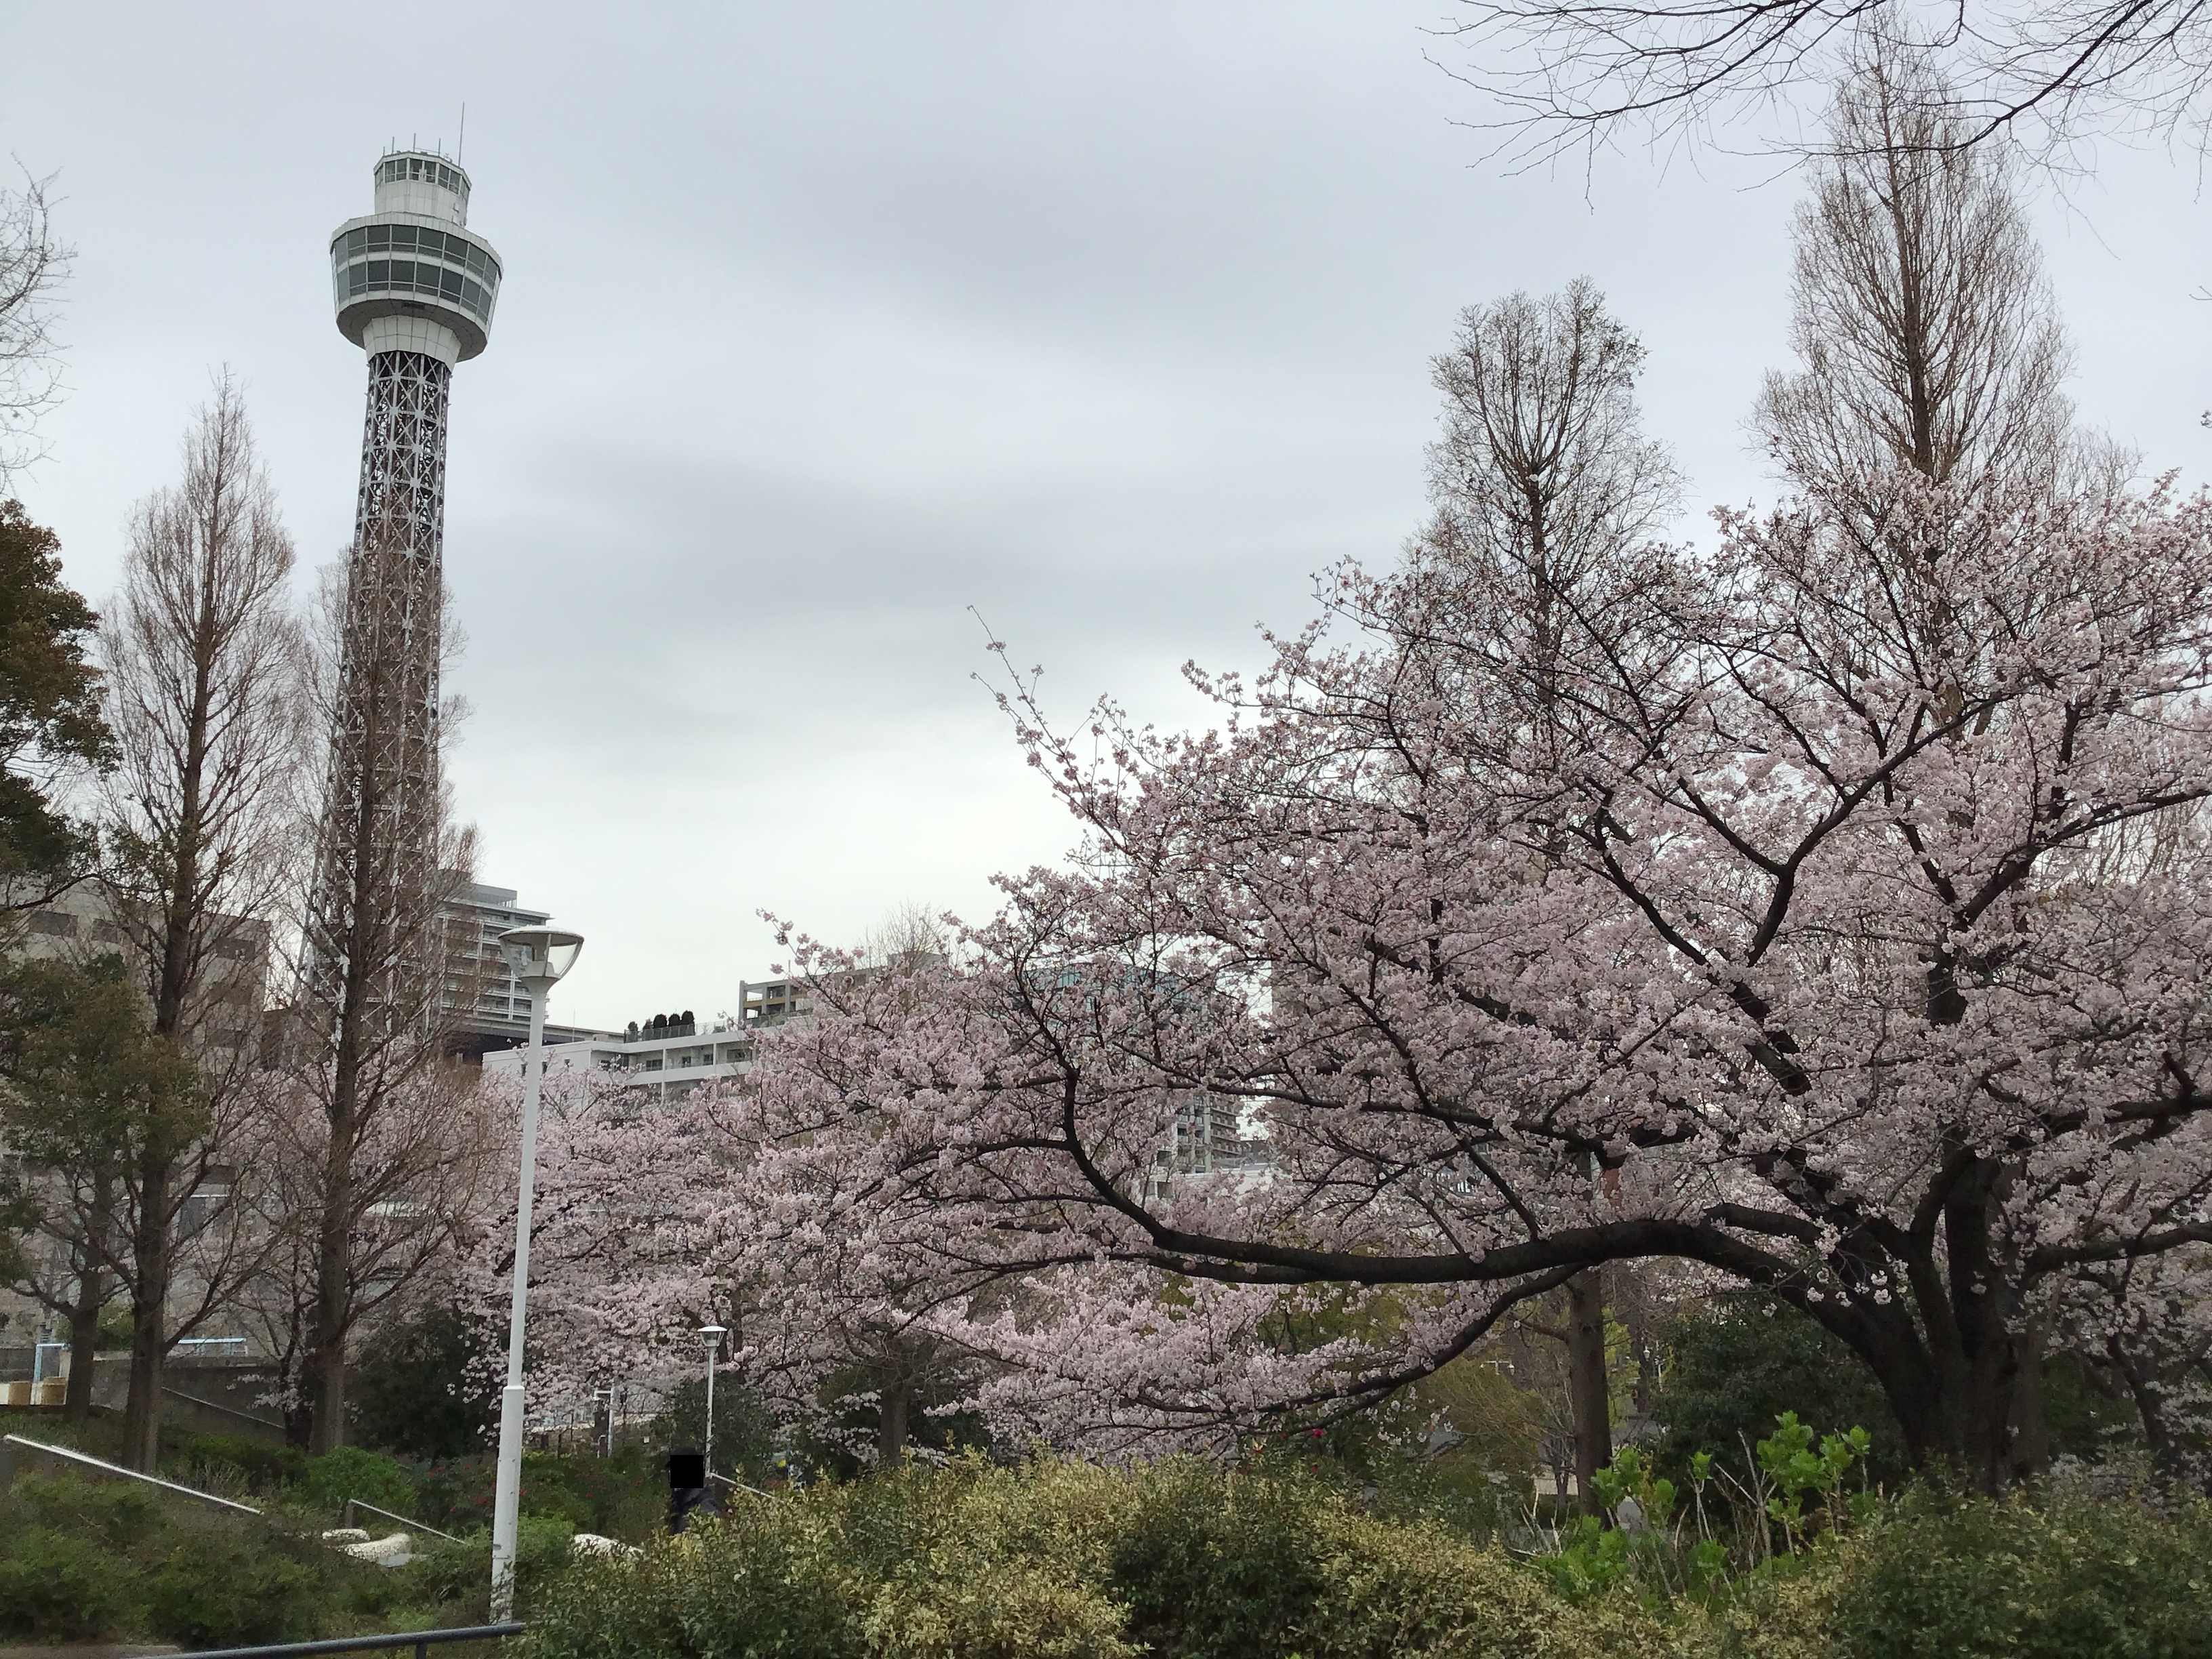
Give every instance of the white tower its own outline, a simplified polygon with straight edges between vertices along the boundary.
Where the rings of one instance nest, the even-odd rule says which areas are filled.
[[[387,155],[375,167],[374,212],[340,226],[331,243],[337,325],[345,337],[375,357],[393,350],[423,356],[449,368],[481,354],[486,344],[501,274],[500,263],[484,238],[465,229],[470,181],[460,167],[433,154],[409,152]]]
[[[357,958],[374,981],[396,988],[398,970],[431,947],[418,915],[438,866],[440,659],[442,632],[442,527],[448,403],[453,368],[484,350],[502,270],[489,243],[465,228],[470,179],[455,163],[434,154],[410,150],[386,155],[374,168],[374,212],[344,222],[330,240],[337,328],[368,354],[368,391],[354,541],[349,559],[342,656],[310,945],[325,987]]]

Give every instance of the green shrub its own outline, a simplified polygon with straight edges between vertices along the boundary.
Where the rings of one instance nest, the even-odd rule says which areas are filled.
[[[611,1459],[568,1459],[564,1465],[566,1482],[580,1500],[582,1510],[577,1528],[638,1543],[654,1534],[663,1523],[669,1494],[665,1466],[643,1447],[627,1447]],[[531,1492],[535,1476],[526,1466],[523,1494],[525,1512],[533,1511]]]
[[[113,1551],[127,1551],[165,1533],[173,1523],[161,1500],[143,1486],[94,1481],[68,1472],[50,1477],[23,1480],[10,1496],[37,1526],[94,1541],[97,1546]]]
[[[1395,1656],[1429,1655],[1463,1659],[1601,1659],[1607,1655],[1658,1656],[1667,1651],[1668,1635],[1656,1620],[1626,1602],[1565,1605],[1501,1552],[1476,1547],[1432,1525],[1394,1525],[1340,1512],[1323,1521],[1318,1574],[1322,1588],[1293,1644],[1277,1638],[1280,1650],[1293,1646],[1301,1659],[1395,1659]]]
[[[1132,1632],[1164,1659],[1209,1659],[1217,1653],[1259,1652],[1282,1632],[1302,1626],[1322,1590],[1313,1519],[1330,1500],[1321,1488],[1294,1477],[1267,1478],[1220,1474],[1194,1460],[1179,1460],[1152,1468],[1140,1480],[1137,1509],[1116,1544],[1110,1567],[1111,1580],[1129,1599]]]
[[[293,1487],[296,1494],[308,1504],[334,1516],[347,1498],[357,1498],[402,1515],[411,1515],[416,1487],[406,1469],[391,1456],[349,1446],[310,1459]]]
[[[637,1542],[659,1528],[668,1492],[662,1468],[642,1448],[626,1448],[612,1460],[526,1453],[522,1462],[520,1514],[565,1521],[574,1531],[589,1531]],[[490,1527],[495,1492],[496,1461],[485,1455],[433,1464],[415,1472],[412,1516],[422,1524],[462,1536]]]
[[[2201,1507],[2170,1521],[2126,1504],[2061,1503],[2039,1510],[2025,1503],[1914,1499],[1868,1535],[1847,1566],[1836,1620],[1839,1646],[1856,1659],[1961,1659],[1986,1655],[2031,1659],[2173,1659],[2212,1654],[2212,1514]]]
[[[1123,1638],[1127,1612],[1109,1580],[1114,1532],[1130,1521],[1129,1482],[1109,1471],[1079,1464],[1040,1464],[1015,1474],[969,1458],[939,1470],[911,1464],[894,1476],[857,1489],[845,1509],[845,1535],[868,1534],[872,1543],[848,1548],[848,1559],[868,1563],[876,1584],[860,1626],[872,1651],[924,1659],[1123,1659],[1142,1650]]]
[[[665,1546],[656,1546],[635,1563],[609,1559],[579,1560],[550,1587],[528,1640],[530,1659],[668,1659],[703,1653],[805,1656],[805,1659],[842,1659],[858,1650],[836,1645],[845,1623],[836,1608],[823,1609],[819,1640],[803,1644],[763,1641],[708,1650],[693,1640],[689,1632],[701,1622],[701,1610],[691,1604],[689,1564]]]
[[[722,1522],[704,1528],[696,1539],[660,1543],[653,1554],[674,1570],[667,1584],[684,1653],[741,1653],[806,1655],[811,1659],[856,1659],[866,1650],[859,1623],[865,1611],[864,1586],[844,1557],[841,1505],[827,1496],[811,1502],[771,1505],[741,1504]]]
[[[878,1592],[862,1625],[869,1651],[889,1659],[1134,1659],[1145,1650],[1122,1639],[1123,1610],[1108,1600],[1098,1586],[1074,1583],[1047,1569],[997,1559],[977,1559],[969,1551],[953,1548],[932,1552]]]
[[[176,1546],[147,1579],[144,1589],[146,1629],[157,1637],[194,1646],[225,1646],[302,1639],[316,1635],[329,1584],[339,1577],[342,1557],[324,1550],[316,1559],[306,1556],[307,1546],[265,1531],[253,1536],[199,1535]]]
[[[1711,1310],[1686,1313],[1669,1323],[1664,1338],[1669,1360],[1652,1408],[1664,1431],[1657,1459],[1662,1473],[1681,1484],[1694,1453],[1705,1452],[1738,1481],[1750,1478],[1750,1446],[1772,1431],[1778,1415],[1793,1411],[1819,1433],[1864,1425],[1874,1444],[1870,1478],[1895,1486],[1905,1477],[1905,1440],[1876,1380],[1857,1357],[1805,1314],[1756,1295],[1739,1292],[1717,1297]]]
[[[491,1527],[495,1486],[495,1463],[490,1456],[474,1456],[432,1463],[416,1471],[414,1516],[422,1523],[462,1536]]]
[[[167,1500],[138,1486],[90,1482],[68,1474],[22,1480],[0,1501],[0,1637],[52,1642],[146,1638],[204,1645],[310,1637],[320,1632],[351,1591],[378,1571],[320,1546],[247,1517],[215,1515],[195,1508],[172,1510]]]
[[[1320,1482],[1263,1479],[1181,1460],[1129,1474],[1049,1461],[1009,1470],[969,1458],[936,1471],[913,1468],[872,1481],[738,1502],[722,1520],[653,1545],[640,1559],[580,1564],[550,1587],[532,1634],[537,1659],[698,1659],[726,1654],[835,1659],[1124,1659],[1137,1653],[1246,1659],[1595,1659],[1664,1654],[1669,1638],[1655,1620],[1631,1607],[1574,1607],[1550,1595],[1527,1569],[1428,1523],[1407,1525],[1361,1515]]]
[[[301,1479],[307,1470],[308,1455],[295,1447],[272,1444],[236,1437],[206,1435],[189,1437],[181,1446],[179,1461],[187,1472],[199,1468],[232,1470],[251,1491],[270,1493]]]
[[[123,1594],[128,1573],[124,1563],[82,1536],[43,1526],[16,1526],[0,1554],[0,1636],[52,1641],[90,1641],[109,1633],[125,1611]]]
[[[2203,1659],[2212,1655],[2212,1514],[2203,1508],[2168,1519],[2129,1504],[2063,1501],[2039,1510],[2023,1501],[1937,1497],[1917,1490],[1869,1524],[1843,1536],[1820,1538],[1803,1559],[1783,1560],[1741,1583],[1737,1596],[1703,1625],[1711,1652],[1734,1659]]]
[[[386,1571],[404,1583],[400,1597],[411,1605],[453,1605],[468,1609],[470,1620],[479,1621],[488,1614],[492,1548],[488,1534],[481,1534],[460,1543],[426,1537],[417,1538],[413,1559],[404,1568]],[[517,1591],[526,1610],[537,1595],[569,1565],[574,1528],[560,1519],[526,1516],[519,1517],[517,1533]]]

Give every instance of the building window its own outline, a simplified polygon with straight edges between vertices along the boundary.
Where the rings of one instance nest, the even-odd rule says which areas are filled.
[[[219,1167],[187,1198],[179,1210],[177,1224],[179,1238],[187,1240],[203,1231],[228,1206],[231,1197],[232,1172]]]
[[[78,931],[78,919],[65,913],[52,911],[40,911],[32,914],[29,922],[30,930],[35,933],[57,937],[75,937]]]
[[[420,293],[460,307],[489,324],[501,275],[497,262],[461,238],[425,230],[418,234],[410,227],[371,226],[358,249],[352,232],[332,245],[334,259],[339,262],[333,287],[344,297],[357,297],[378,290]],[[391,247],[410,249],[425,257],[402,260],[357,260],[354,256],[359,252],[386,251],[386,236]],[[443,263],[434,262],[429,255],[440,255]]]

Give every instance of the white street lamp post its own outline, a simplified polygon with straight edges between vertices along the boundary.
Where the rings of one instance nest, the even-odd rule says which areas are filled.
[[[713,1323],[701,1328],[701,1334],[706,1340],[706,1350],[705,1442],[702,1449],[704,1472],[710,1489],[712,1476],[712,1442],[714,1375],[720,1340],[726,1328]]]
[[[506,1387],[502,1391],[493,1533],[491,1617],[494,1623],[507,1623],[513,1615],[520,1462],[525,1417],[523,1377],[526,1301],[546,1000],[550,988],[572,966],[583,944],[580,935],[541,926],[507,930],[499,941],[518,981],[529,994],[531,1007],[520,1147],[520,1175]]]

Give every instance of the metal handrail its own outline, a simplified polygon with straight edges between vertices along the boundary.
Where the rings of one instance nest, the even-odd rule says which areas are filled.
[[[264,1430],[283,1428],[282,1421],[264,1417],[234,1406],[188,1393],[164,1382],[161,1392],[166,1395],[216,1413],[235,1418]]]
[[[428,1533],[457,1544],[462,1544],[466,1541],[449,1534],[357,1498],[349,1497],[344,1502],[343,1518],[349,1527],[353,1520],[352,1510],[358,1508],[382,1516],[418,1531]]]
[[[513,1622],[474,1627],[461,1627],[417,1632],[350,1638],[198,1651],[191,1659],[289,1659],[293,1656],[307,1656],[413,1647],[417,1659],[425,1659],[430,1644],[474,1640],[496,1640],[524,1633],[528,1627],[522,1622]]]
[[[93,1468],[106,1474],[125,1477],[205,1503],[248,1515],[261,1516],[262,1510],[160,1478],[131,1470],[75,1449],[32,1440],[13,1434],[3,1436],[4,1443]]]

